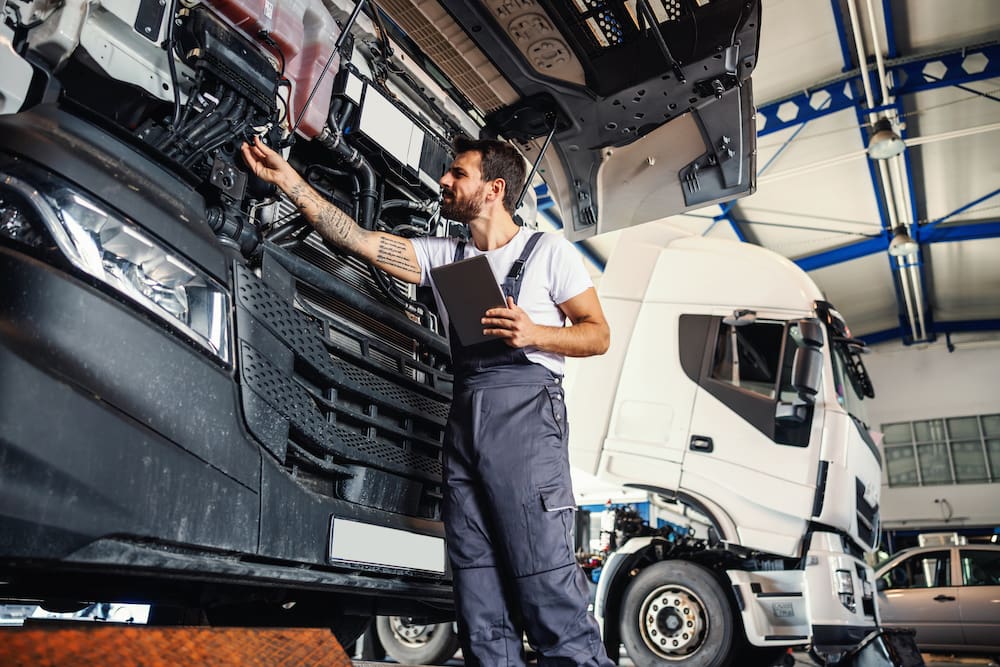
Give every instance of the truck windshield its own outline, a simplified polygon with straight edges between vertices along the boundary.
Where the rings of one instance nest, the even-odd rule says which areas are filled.
[[[864,424],[867,429],[869,423],[864,397],[873,397],[874,393],[866,370],[858,352],[850,344],[834,340],[833,347],[833,372],[837,399],[839,404],[850,414]]]

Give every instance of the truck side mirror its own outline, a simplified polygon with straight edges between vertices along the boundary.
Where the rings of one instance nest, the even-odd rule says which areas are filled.
[[[824,338],[822,325],[818,321],[810,319],[802,319],[795,324],[791,335],[797,345],[792,367],[792,385],[798,393],[800,399],[809,404],[813,403],[820,386],[823,356],[820,348],[824,345]]]

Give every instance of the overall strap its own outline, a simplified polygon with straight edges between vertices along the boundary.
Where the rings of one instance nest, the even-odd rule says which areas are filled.
[[[504,281],[502,287],[504,295],[513,297],[516,303],[518,301],[521,285],[524,266],[541,237],[543,233],[535,231],[528,240],[518,259],[513,263]]]
[[[461,241],[457,244],[454,257],[453,262],[457,262],[464,259],[466,242],[465,241]]]

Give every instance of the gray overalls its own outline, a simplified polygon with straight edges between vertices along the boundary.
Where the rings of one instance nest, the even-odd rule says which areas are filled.
[[[523,665],[522,627],[531,645],[541,654],[539,665],[610,665],[595,621],[588,614],[588,585],[575,559],[571,533],[574,507],[567,450],[566,414],[560,378],[544,366],[530,362],[522,349],[513,349],[500,339],[463,348],[452,330],[451,346],[455,376],[455,392],[446,434],[444,454],[444,518],[449,556],[452,564],[461,643],[466,666]],[[518,301],[524,266],[541,234],[535,232],[504,281],[503,292]],[[464,243],[458,245],[454,261],[464,259]]]

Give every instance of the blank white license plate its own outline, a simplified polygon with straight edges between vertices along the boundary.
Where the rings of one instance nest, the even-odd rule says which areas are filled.
[[[333,517],[331,523],[330,546],[330,560],[425,571],[443,574],[445,570],[445,541],[441,538]]]

